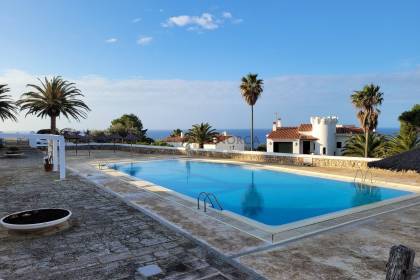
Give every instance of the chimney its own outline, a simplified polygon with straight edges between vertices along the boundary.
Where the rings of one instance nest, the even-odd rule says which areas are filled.
[[[184,138],[184,134],[181,130],[180,137],[183,138]]]
[[[223,133],[223,136],[227,136],[227,131],[223,131],[222,135]]]
[[[278,128],[282,127],[282,125],[281,118],[278,118],[277,121],[277,127],[280,127]]]
[[[277,129],[277,124],[275,121],[273,122],[272,131],[276,131]]]

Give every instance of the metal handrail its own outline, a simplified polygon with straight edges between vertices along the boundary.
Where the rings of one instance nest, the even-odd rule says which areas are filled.
[[[360,183],[365,183],[368,178],[368,175],[370,175],[370,183],[373,183],[373,173],[368,169],[364,170],[360,168],[358,169],[357,170],[353,180],[355,184],[356,182],[357,184],[357,180],[359,173],[360,175]]]
[[[202,198],[204,196],[203,202],[204,206],[204,212],[206,212],[207,208],[206,209],[207,203],[206,203],[208,199],[208,201],[214,209],[215,208],[216,208],[212,200],[212,197],[220,210],[224,210],[223,209],[219,202],[217,198],[213,193],[201,192],[197,197],[197,209],[200,209],[200,198]]]

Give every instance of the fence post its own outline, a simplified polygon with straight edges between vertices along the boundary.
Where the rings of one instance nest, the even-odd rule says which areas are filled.
[[[386,276],[386,280],[411,280],[411,275],[413,271],[413,266],[415,254],[414,250],[402,245],[397,246],[392,246],[390,251],[389,258],[388,262],[386,266],[387,270]]]

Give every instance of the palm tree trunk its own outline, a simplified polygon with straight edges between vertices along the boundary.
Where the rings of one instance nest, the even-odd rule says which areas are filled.
[[[254,147],[254,142],[253,144],[254,138],[254,133],[253,120],[254,116],[253,116],[254,114],[253,109],[253,105],[251,105],[251,151],[253,151]]]
[[[50,133],[52,134],[56,134],[56,116],[51,116]]]
[[[369,138],[368,140],[369,134],[369,129],[365,128],[365,158],[369,157],[368,156],[368,144]]]

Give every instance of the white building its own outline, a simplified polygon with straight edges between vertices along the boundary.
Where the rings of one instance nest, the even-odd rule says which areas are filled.
[[[245,145],[244,141],[240,138],[232,135],[228,135],[227,132],[224,132],[213,139],[211,142],[205,143],[203,149],[226,150],[236,150],[241,151],[245,150]],[[199,143],[189,143],[187,138],[182,132],[181,135],[173,137],[168,137],[163,140],[169,145],[176,147],[185,147],[188,143],[190,146],[190,148],[199,148]]]
[[[302,124],[297,127],[283,127],[280,119],[273,123],[272,131],[267,136],[267,152],[289,153],[300,154],[333,155],[341,155],[348,139],[355,134],[363,133],[363,129],[356,127],[353,125],[338,125],[338,121],[337,117],[329,116],[331,117],[311,117],[310,121],[311,123]]]

